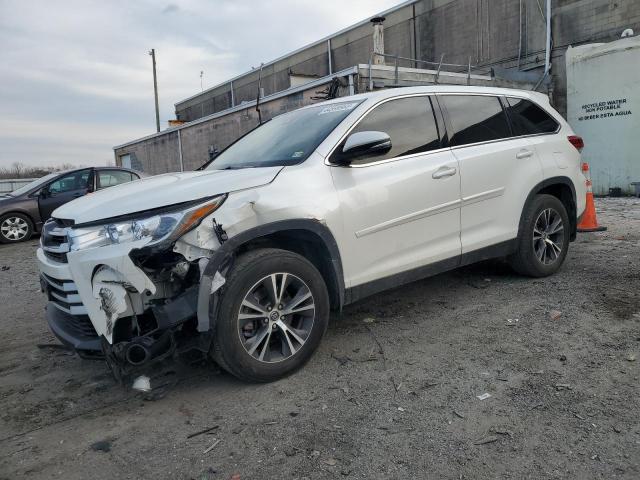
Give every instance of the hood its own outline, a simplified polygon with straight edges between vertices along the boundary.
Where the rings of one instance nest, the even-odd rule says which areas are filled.
[[[4,194],[0,194],[0,205],[4,205],[10,203],[11,201],[15,201],[18,197],[15,197]]]
[[[154,209],[231,192],[265,185],[273,181],[283,167],[253,168],[230,170],[210,170],[159,175],[112,187],[90,194],[61,206],[53,212],[53,217],[61,219],[72,220],[78,224]]]

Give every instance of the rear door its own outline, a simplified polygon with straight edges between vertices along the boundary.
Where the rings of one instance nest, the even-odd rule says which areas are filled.
[[[42,190],[38,199],[39,208],[42,221],[45,222],[51,215],[54,210],[64,204],[70,201],[85,195],[90,191],[93,184],[92,169],[86,169],[73,172],[62,176],[55,180]]]
[[[339,198],[347,241],[342,259],[348,284],[353,287],[443,260],[451,261],[451,267],[457,264],[460,254],[459,228],[460,224],[460,182],[458,162],[449,149],[443,147],[440,137],[442,129],[429,96],[412,96],[391,99],[379,104],[367,113],[338,147],[338,152],[349,135],[358,132],[371,131],[386,132],[390,137],[393,149],[381,156],[361,157],[348,166],[332,166],[332,176]]]
[[[476,95],[443,94],[438,97],[446,112],[452,152],[460,163],[462,204],[461,211],[461,242],[463,254],[511,240],[517,237],[519,223],[524,203],[531,189],[543,179],[541,164],[534,148],[527,138],[515,137],[501,100],[498,96]]]

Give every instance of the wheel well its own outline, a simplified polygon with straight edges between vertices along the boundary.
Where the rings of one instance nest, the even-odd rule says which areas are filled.
[[[550,185],[546,185],[535,192],[537,194],[547,194],[556,197],[562,202],[568,212],[571,229],[571,241],[575,240],[577,229],[577,216],[575,195],[570,186],[565,183],[555,183]]]
[[[331,308],[338,310],[341,306],[340,288],[332,261],[331,252],[320,236],[308,230],[296,229],[275,232],[249,241],[240,246],[236,251],[238,255],[257,248],[276,248],[293,252],[302,256],[312,263],[322,275],[328,290]]]

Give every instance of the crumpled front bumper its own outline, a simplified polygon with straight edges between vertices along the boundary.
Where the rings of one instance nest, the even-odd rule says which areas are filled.
[[[101,341],[88,316],[69,315],[57,307],[53,302],[49,302],[46,307],[46,318],[50,329],[55,336],[59,339],[62,344],[72,348],[82,354],[84,352],[89,354],[102,351]]]
[[[46,319],[51,331],[63,344],[81,352],[95,353],[101,351],[101,341],[88,315],[85,307],[78,293],[76,284],[71,279],[71,275],[67,264],[55,262],[47,258],[40,249],[37,254],[40,266],[40,280],[41,288],[48,301],[46,307]]]
[[[128,245],[117,245],[84,251],[70,252],[66,255],[68,263],[58,262],[46,256],[42,248],[38,249],[37,256],[41,277],[42,289],[46,292],[49,303],[47,307],[47,320],[53,333],[64,343],[78,349],[100,350],[100,337],[104,337],[108,342],[112,342],[113,318],[109,318],[100,297],[95,293],[94,275],[99,267],[106,266],[121,274],[124,280],[140,292],[147,290],[155,293],[155,285],[129,258],[130,250],[144,246],[133,242]],[[125,291],[121,285],[115,285],[111,288]],[[95,334],[95,340],[89,341],[90,333]],[[86,327],[87,323],[94,329],[76,327],[82,326]]]

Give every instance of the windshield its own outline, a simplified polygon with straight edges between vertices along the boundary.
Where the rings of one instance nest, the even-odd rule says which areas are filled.
[[[320,144],[353,109],[359,105],[359,101],[353,101],[321,105],[305,108],[281,115],[260,126],[233,144],[220,154],[211,165],[205,169],[209,170],[236,169],[258,167],[285,166],[303,163]]]
[[[51,173],[32,182],[11,192],[8,193],[8,195],[13,197],[21,195],[37,188],[41,186],[45,183],[59,175],[59,173]]]

